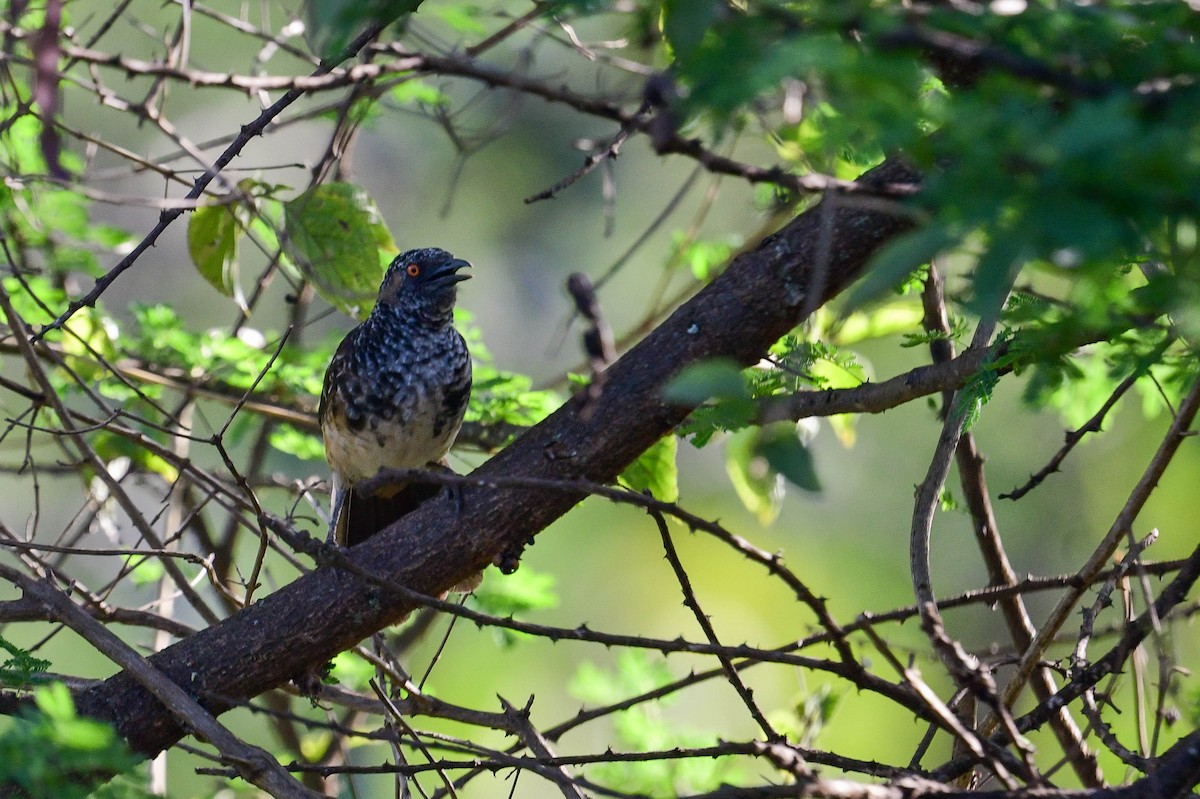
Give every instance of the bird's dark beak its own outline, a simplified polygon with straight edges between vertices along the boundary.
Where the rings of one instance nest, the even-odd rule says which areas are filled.
[[[449,285],[470,279],[471,275],[462,273],[459,271],[472,265],[463,259],[453,259],[436,267],[432,273],[428,275],[427,280],[435,283]]]

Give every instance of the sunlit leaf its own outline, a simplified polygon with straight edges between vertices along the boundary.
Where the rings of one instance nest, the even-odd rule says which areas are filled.
[[[481,20],[481,6],[475,3],[467,2],[441,2],[429,5],[425,10],[430,16],[438,18],[445,24],[458,34],[473,35],[482,35],[488,30]]]
[[[385,266],[396,253],[396,246],[374,202],[362,188],[348,183],[329,183],[312,188],[285,204],[285,250],[291,260],[314,285],[325,300],[352,316],[363,317],[373,304]]]
[[[443,106],[448,104],[449,100],[445,93],[426,82],[416,78],[412,78],[399,83],[392,87],[388,95],[394,102],[403,105]]]
[[[511,575],[488,574],[483,584],[471,595],[470,602],[485,612],[502,616],[509,616],[530,611],[556,607],[559,601],[555,586],[555,575],[523,566]]]
[[[912,301],[898,301],[886,303],[866,310],[856,311],[850,314],[839,324],[834,341],[840,346],[848,346],[864,341],[916,330],[920,330],[921,323],[924,313],[919,303]]]
[[[165,572],[165,568],[160,560],[156,557],[144,555],[130,555],[125,557],[126,567],[131,567],[129,573],[131,581],[136,585],[145,585],[155,583],[162,579]]]
[[[75,718],[75,707],[69,689],[62,682],[55,682],[41,687],[35,692],[34,699],[36,706],[47,718],[57,721],[67,721]]]
[[[619,481],[636,491],[649,491],[654,498],[666,502],[677,502],[679,493],[678,482],[678,469],[676,461],[677,449],[677,440],[674,434],[669,434],[650,447],[621,473]]]
[[[272,449],[292,455],[303,460],[314,461],[323,461],[325,455],[323,442],[320,436],[312,432],[306,432],[287,424],[279,424],[271,430],[269,437]]]
[[[299,740],[299,751],[306,761],[312,763],[318,762],[325,756],[334,738],[332,731],[323,729],[317,729],[302,735]]]
[[[340,684],[355,690],[367,690],[370,680],[374,677],[376,672],[373,664],[350,651],[344,651],[335,656],[331,661],[330,680],[335,683]]]

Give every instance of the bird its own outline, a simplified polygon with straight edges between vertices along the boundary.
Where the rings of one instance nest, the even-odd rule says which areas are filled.
[[[434,484],[390,484],[367,494],[355,487],[386,469],[448,468],[443,462],[461,427],[472,387],[471,359],[465,340],[452,323],[458,284],[471,276],[462,272],[471,264],[437,247],[403,251],[387,267],[371,314],[343,338],[326,370],[318,413],[326,457],[332,473],[330,541],[348,547],[366,539],[440,490]]]

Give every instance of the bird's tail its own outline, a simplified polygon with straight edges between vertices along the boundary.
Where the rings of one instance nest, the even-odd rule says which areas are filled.
[[[369,494],[352,489],[348,492],[335,529],[336,541],[344,546],[352,546],[366,540],[414,510],[421,504],[439,494],[440,486],[429,483],[407,483],[399,486],[390,486]]]

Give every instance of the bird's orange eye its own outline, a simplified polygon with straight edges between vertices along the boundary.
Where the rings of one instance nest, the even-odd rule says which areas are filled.
[[[421,269],[419,265],[415,263],[411,263],[407,265],[406,270],[407,275],[414,278],[420,274]]]

